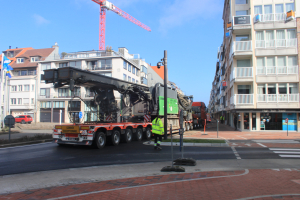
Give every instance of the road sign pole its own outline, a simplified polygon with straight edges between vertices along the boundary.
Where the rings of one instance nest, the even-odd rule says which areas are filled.
[[[10,144],[10,140],[11,136],[10,137],[11,129],[11,118],[9,118],[9,142]]]
[[[217,139],[218,137],[218,129],[219,129],[218,125],[219,121],[217,119]]]

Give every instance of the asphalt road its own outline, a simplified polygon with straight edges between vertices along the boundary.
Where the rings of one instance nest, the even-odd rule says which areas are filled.
[[[121,143],[119,146],[107,146],[103,149],[95,149],[84,146],[65,146],[61,147],[54,143],[45,143],[32,145],[4,148],[0,149],[0,175],[5,175],[41,171],[61,169],[94,166],[137,163],[152,162],[171,161],[171,146],[163,146],[163,151],[154,150],[153,146],[145,145],[141,142],[132,142],[128,144]],[[231,147],[184,147],[184,158],[192,158],[196,160],[234,159],[238,159]],[[278,154],[268,148],[250,148],[234,148],[242,159],[283,159]],[[179,147],[173,147],[174,159],[181,157],[181,152],[179,151]]]

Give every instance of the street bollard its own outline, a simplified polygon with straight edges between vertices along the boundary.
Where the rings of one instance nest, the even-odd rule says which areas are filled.
[[[218,137],[218,125],[219,121],[217,119],[217,139]]]

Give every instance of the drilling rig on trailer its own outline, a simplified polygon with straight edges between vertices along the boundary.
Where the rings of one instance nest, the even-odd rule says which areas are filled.
[[[76,86],[89,87],[95,94],[94,99],[89,101],[83,101],[89,109],[83,115],[83,120],[76,121],[71,108],[69,106],[69,116],[72,124],[64,125],[56,125],[53,131],[53,141],[59,144],[92,145],[97,148],[103,148],[108,141],[114,145],[118,145],[121,140],[126,143],[130,142],[134,139],[140,141],[143,137],[148,140],[150,139],[152,134],[151,129],[153,119],[158,116],[164,116],[163,99],[164,101],[164,92],[163,85],[159,83],[152,87],[130,82],[102,75],[92,72],[71,67],[66,67],[62,68],[45,70],[42,79],[47,83],[52,83],[56,89],[68,85],[72,92]],[[168,131],[172,123],[173,132],[178,132],[180,128],[179,117],[179,108],[182,106],[190,108],[193,102],[178,96],[178,92],[173,87],[168,87],[168,112],[167,119],[162,118],[162,121],[167,120]],[[121,95],[121,102],[117,103],[114,96],[114,91],[118,91]],[[74,96],[68,104],[72,107],[72,102],[77,98],[81,100],[79,97]],[[113,120],[107,122],[107,116],[111,116]]]

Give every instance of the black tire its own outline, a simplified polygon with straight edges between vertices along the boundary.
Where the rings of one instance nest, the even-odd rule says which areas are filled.
[[[23,120],[22,119],[21,124],[25,124],[25,121]]]
[[[28,122],[28,124],[31,124],[31,122]]]
[[[141,128],[137,128],[135,134],[134,135],[134,139],[137,141],[141,141],[143,136],[143,132]]]
[[[132,135],[132,130],[130,129],[126,129],[124,134],[122,136],[122,141],[126,143],[128,143],[132,141],[133,133]]]
[[[102,132],[98,132],[96,135],[94,142],[95,140],[95,147],[99,149],[103,148],[105,146],[106,142],[106,135]]]
[[[113,145],[114,146],[115,146],[119,145],[121,137],[120,139],[120,132],[118,130],[114,130],[112,133],[111,137],[111,141]]]
[[[144,133],[144,137],[146,140],[150,140],[152,135],[151,129],[148,127],[147,127]]]

